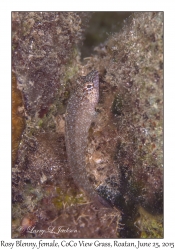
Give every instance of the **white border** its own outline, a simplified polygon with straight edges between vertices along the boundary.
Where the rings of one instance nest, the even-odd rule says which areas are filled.
[[[111,0],[105,1],[77,1],[73,0],[67,1],[52,0],[46,1],[31,1],[2,0],[0,4],[1,15],[0,16],[0,85],[1,89],[0,94],[0,113],[1,117],[0,126],[0,192],[0,239],[12,242],[11,237],[11,178],[10,180],[11,172],[11,88],[11,11],[23,10],[30,11],[32,10],[37,11],[44,10],[49,11],[53,10],[64,11],[76,10],[97,11],[164,11],[165,29],[164,27],[165,42],[164,59],[165,67],[165,77],[164,100],[165,100],[164,113],[165,124],[164,139],[165,178],[164,208],[165,210],[164,216],[165,220],[164,225],[165,227],[164,236],[165,238],[159,242],[173,242],[175,233],[174,227],[175,223],[175,184],[175,165],[173,156],[175,155],[175,110],[175,106],[174,102],[175,98],[175,79],[174,75],[175,69],[175,53],[175,24],[174,1],[138,1],[109,1]]]

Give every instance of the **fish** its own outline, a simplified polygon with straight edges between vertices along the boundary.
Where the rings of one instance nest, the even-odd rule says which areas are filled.
[[[69,165],[71,170],[71,174],[76,185],[85,192],[90,199],[94,202],[97,207],[105,206],[106,207],[110,207],[109,203],[97,193],[92,184],[89,180],[86,169],[86,152],[88,140],[88,135],[91,124],[94,119],[95,112],[95,108],[99,100],[99,75],[97,71],[93,70],[85,76],[81,77],[77,82],[77,88],[71,96],[68,102],[65,119],[65,125],[66,148],[68,160]]]

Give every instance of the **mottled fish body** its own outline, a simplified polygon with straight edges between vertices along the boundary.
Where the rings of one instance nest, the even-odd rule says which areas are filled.
[[[71,173],[75,183],[78,187],[82,188],[90,198],[94,201],[97,206],[102,205],[102,204],[106,206],[107,202],[100,197],[94,189],[88,178],[86,170],[86,152],[88,136],[89,129],[91,125],[95,112],[95,108],[98,102],[99,98],[99,77],[97,71],[93,71],[84,77],[82,77],[75,92],[73,93],[68,102],[66,116],[66,147],[69,165],[71,169]]]

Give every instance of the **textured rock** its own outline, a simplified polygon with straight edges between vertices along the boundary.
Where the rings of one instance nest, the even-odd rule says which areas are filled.
[[[112,137],[108,134],[108,140],[112,140],[116,142],[110,144],[113,149],[114,155],[112,160],[116,162],[115,168],[119,169],[123,179],[120,185],[120,192],[125,195],[135,199],[152,212],[158,211],[162,212],[163,207],[162,203],[163,181],[163,87],[163,71],[162,67],[163,63],[163,13],[159,12],[155,13],[151,12],[135,13],[129,20],[120,33],[115,34],[109,38],[105,45],[95,49],[99,55],[92,57],[87,64],[99,68],[101,78],[106,86],[106,91],[101,83],[101,102],[99,106],[103,111],[100,115],[103,120],[110,116],[109,120],[105,126],[101,123],[102,134],[106,133],[105,128],[111,126],[111,133]],[[105,106],[110,105],[111,111]],[[107,102],[107,97],[113,101]],[[108,92],[105,97],[104,91]]]
[[[58,89],[63,84],[63,80],[66,76],[66,65],[72,58],[74,62],[78,61],[74,51],[74,46],[78,44],[82,39],[82,34],[85,22],[86,22],[86,13],[66,12],[12,12],[12,43],[13,61],[12,65],[14,70],[16,73],[18,82],[18,86],[22,91],[25,100],[24,104],[28,115],[32,117],[37,116],[42,117],[48,111],[49,105],[53,103],[55,97],[58,93]]]

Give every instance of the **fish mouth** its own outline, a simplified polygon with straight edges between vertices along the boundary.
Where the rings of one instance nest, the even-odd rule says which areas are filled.
[[[99,83],[99,75],[98,71],[94,70],[92,71],[85,76],[83,77],[84,83],[90,82],[88,83],[93,83],[95,87],[98,87]]]
[[[94,86],[98,86],[99,82],[99,75],[98,71],[93,70],[95,71],[91,72],[92,74],[92,81],[94,84]]]

